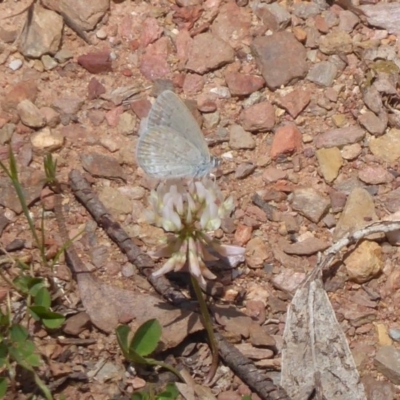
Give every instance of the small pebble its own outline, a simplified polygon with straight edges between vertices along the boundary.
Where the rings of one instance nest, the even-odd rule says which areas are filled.
[[[388,331],[390,338],[397,342],[400,341],[400,329],[398,328],[390,328]]]
[[[11,70],[15,71],[21,68],[23,64],[23,61],[19,59],[15,59],[10,62],[8,66]]]
[[[107,38],[107,32],[104,28],[105,27],[100,28],[96,33],[96,37],[101,40],[103,40]]]

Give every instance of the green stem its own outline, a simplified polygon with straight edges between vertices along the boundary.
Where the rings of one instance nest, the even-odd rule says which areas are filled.
[[[192,274],[191,278],[191,282],[195,292],[197,299],[199,303],[202,320],[203,325],[207,332],[208,337],[210,344],[212,355],[212,362],[210,370],[206,379],[204,383],[210,383],[215,375],[218,365],[219,359],[218,348],[215,336],[212,322],[210,314],[201,289],[198,282],[196,278]]]

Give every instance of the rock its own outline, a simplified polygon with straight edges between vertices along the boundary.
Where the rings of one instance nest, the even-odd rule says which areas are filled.
[[[234,61],[234,52],[227,42],[207,32],[197,35],[193,40],[189,52],[186,68],[191,71],[202,74],[218,68],[226,64]]]
[[[34,133],[31,137],[31,142],[33,149],[40,152],[44,151],[45,152],[51,152],[60,149],[64,143],[64,137],[61,133],[57,132],[52,132],[49,128],[45,127],[41,131]]]
[[[272,129],[275,124],[275,111],[273,106],[267,101],[264,101],[253,105],[242,111],[239,118],[242,125],[244,129],[252,132],[257,131],[267,131]]]
[[[268,183],[272,183],[287,178],[287,172],[271,166],[266,168],[263,173],[262,176],[263,181],[267,182]]]
[[[85,170],[91,174],[96,177],[103,177],[109,179],[119,179],[126,180],[125,173],[123,169],[115,158],[96,153],[90,153],[88,154],[83,154],[81,158],[82,165]]]
[[[363,375],[361,379],[361,383],[362,383],[365,389],[366,394],[366,398],[372,400],[387,400],[395,398],[395,388],[391,383],[382,381],[377,379],[370,375]]]
[[[382,196],[381,200],[382,200],[384,206],[389,212],[394,213],[395,213],[400,210],[400,188],[393,190],[386,194]]]
[[[319,165],[320,171],[324,179],[327,183],[331,183],[336,179],[341,168],[343,164],[343,161],[340,150],[336,147],[335,147],[325,149],[323,148],[316,151],[316,154]]]
[[[362,150],[362,148],[360,144],[359,143],[355,143],[343,147],[341,151],[341,154],[343,158],[347,160],[351,160],[355,159],[361,154]]]
[[[242,398],[242,396],[235,391],[231,390],[226,390],[228,391],[223,391],[218,394],[217,400],[241,400]]]
[[[58,65],[58,64],[53,58],[46,54],[41,57],[41,61],[45,70],[48,71],[49,71],[57,67]]]
[[[51,128],[55,128],[60,122],[60,116],[53,108],[49,107],[44,107],[40,109],[41,116],[42,115],[45,120],[45,124],[49,127]]]
[[[152,17],[149,17],[144,20],[142,24],[141,29],[140,44],[142,48],[145,48],[150,44],[154,42],[160,38],[163,32],[163,28],[160,27],[156,18]]]
[[[360,141],[364,138],[365,134],[364,130],[357,126],[351,126],[332,130],[323,133],[317,136],[315,140],[315,144],[317,148],[322,148],[339,147],[350,144],[356,143]]]
[[[232,125],[229,131],[229,144],[230,148],[235,150],[242,149],[253,149],[257,146],[253,136],[250,132],[246,132],[240,125]]]
[[[110,57],[110,51],[102,51],[100,52],[93,52],[82,55],[78,57],[78,64],[85,68],[89,73],[96,74],[106,72],[112,72],[112,61]]]
[[[378,338],[378,342],[380,346],[389,346],[393,344],[393,342],[388,333],[388,331],[386,325],[382,323],[375,322],[374,324],[376,329]]]
[[[303,283],[306,276],[304,272],[295,272],[290,268],[282,268],[278,274],[274,275],[273,274],[272,283],[274,286],[287,293],[294,293],[300,285],[302,283]],[[274,308],[273,313],[280,312],[286,312],[288,307],[284,304],[280,307],[273,307],[271,300],[272,296],[269,303],[270,309]]]
[[[360,180],[368,184],[375,185],[386,183],[393,181],[394,177],[391,173],[387,171],[387,169],[379,165],[368,165],[359,170],[358,176]]]
[[[328,61],[323,61],[314,65],[313,65],[308,74],[307,79],[316,84],[321,86],[328,87],[332,86],[333,82],[337,75],[338,71],[336,65]]]
[[[62,64],[73,58],[74,54],[71,50],[65,49],[61,49],[54,55],[54,59],[58,61],[61,65]]]
[[[362,241],[350,254],[344,261],[348,275],[350,280],[361,284],[367,282],[372,279],[380,273],[383,267],[382,251],[380,246],[377,243],[369,241]]]
[[[389,163],[393,163],[400,158],[400,130],[393,128],[387,133],[377,138],[372,137],[369,142],[369,148],[373,155],[382,161]]]
[[[339,30],[346,32],[351,33],[356,25],[360,22],[359,17],[349,10],[344,10],[339,13]]]
[[[125,195],[119,191],[112,187],[108,186],[103,186],[98,193],[99,199],[109,211],[118,216],[122,214],[128,214],[132,212],[132,203],[130,199]]]
[[[311,237],[301,241],[291,244],[286,245],[283,249],[285,253],[293,255],[298,255],[302,256],[307,255],[311,255],[324,250],[329,247],[329,243],[320,239],[313,237]]]
[[[225,74],[225,79],[232,96],[245,96],[257,91],[261,89],[265,84],[265,82],[263,78],[259,76],[239,73],[240,72],[232,72]]]
[[[61,43],[63,27],[63,18],[58,14],[50,10],[44,8],[37,4],[34,4],[32,17],[29,30],[25,31],[26,34],[21,35],[21,40],[18,47],[19,51],[26,57],[33,58],[39,58],[46,54],[50,54],[54,55],[58,50]]]
[[[289,114],[294,118],[295,118],[306,108],[310,101],[311,97],[311,93],[307,90],[300,89],[296,89],[282,97],[277,99],[277,104],[281,107],[288,111]]]
[[[212,130],[216,128],[218,125],[220,121],[220,114],[218,111],[214,111],[216,112],[206,113],[203,116],[203,125],[204,129],[208,130]]]
[[[65,95],[56,99],[53,103],[54,109],[62,115],[72,116],[76,116],[80,109],[84,103],[84,99],[76,95]]]
[[[16,108],[19,103],[24,100],[27,99],[34,103],[37,97],[38,91],[36,83],[32,80],[27,80],[29,81],[24,81],[17,84],[7,93],[5,95],[1,105],[4,111],[8,112]]]
[[[400,385],[400,351],[393,346],[384,346],[379,348],[374,360],[374,364],[377,370],[382,374],[394,384],[396,385]]]
[[[217,111],[216,96],[210,93],[211,94],[200,94],[197,98],[197,108],[199,111],[205,113]]]
[[[295,124],[290,123],[277,129],[274,136],[271,148],[270,155],[273,160],[283,155],[291,155],[298,152],[302,150],[303,146],[302,141],[302,136],[300,132]]]
[[[221,6],[218,13],[211,26],[211,30],[212,34],[228,43],[233,47],[241,43],[244,38],[249,35],[249,31],[251,26],[251,15],[248,9],[240,8],[234,2],[230,2]]]
[[[170,38],[164,36],[159,39],[154,43],[148,46],[140,61],[140,72],[148,79],[153,81],[165,78],[170,72],[170,68],[168,63],[167,58],[171,51],[171,46],[172,46]]]
[[[250,340],[252,345],[256,347],[265,347],[276,348],[276,342],[274,338],[268,334],[265,328],[255,323],[251,325],[250,332]],[[265,308],[265,306],[262,302],[258,302],[259,304]],[[248,306],[248,304],[245,305]]]
[[[278,88],[283,85],[295,83],[298,79],[302,78],[306,75],[308,68],[306,60],[306,50],[302,44],[297,41],[293,34],[285,31],[281,31],[268,36],[261,36],[254,39],[251,46],[256,58],[257,64],[262,73],[268,87],[273,90]]]
[[[237,168],[235,174],[235,178],[238,179],[243,179],[250,175],[255,171],[256,167],[256,165],[251,162],[244,162],[246,163],[241,163]]]
[[[88,87],[88,100],[92,100],[97,98],[106,93],[106,89],[105,88],[97,79],[93,77],[89,82]]]
[[[241,246],[245,245],[251,238],[253,229],[251,226],[243,225],[244,224],[239,224],[236,229],[235,235],[234,236],[234,242]]]
[[[20,118],[23,124],[32,128],[40,128],[45,126],[46,121],[39,109],[38,109],[34,103],[27,99],[25,99],[18,104],[17,109]]]
[[[8,65],[8,66],[12,71],[16,71],[22,67],[23,63],[23,61],[19,59],[13,59]]]
[[[196,74],[186,74],[183,85],[183,90],[185,94],[191,96],[196,94],[202,90],[204,86],[204,80],[203,76]]]
[[[366,106],[372,111],[376,114],[378,114],[382,111],[383,107],[382,99],[380,94],[374,85],[370,85],[365,88],[363,92],[363,100]]]
[[[365,5],[359,8],[365,13],[368,23],[373,26],[381,28],[386,30],[390,33],[396,34],[400,31],[398,23],[400,16],[400,3],[382,3],[378,2],[378,3],[371,5]]]
[[[330,205],[329,199],[324,195],[313,188],[301,188],[293,191],[292,205],[292,209],[298,212],[303,215],[314,223],[318,223],[324,215],[328,210]]]
[[[120,116],[118,123],[118,132],[124,135],[131,135],[135,133],[136,129],[137,122],[135,117],[129,112],[123,112]]]
[[[91,324],[90,318],[88,314],[84,312],[80,312],[80,313],[74,315],[68,318],[62,328],[63,332],[67,334],[68,335],[74,336],[78,336],[81,332],[88,328]]]
[[[131,110],[134,112],[137,117],[141,119],[147,117],[148,114],[151,108],[151,103],[148,99],[140,98],[131,102]]]
[[[347,33],[338,29],[334,29],[326,35],[322,36],[319,41],[319,50],[324,53],[329,55],[334,54],[338,54],[343,53],[348,54],[353,51],[352,40],[351,36]]]
[[[308,3],[307,2],[304,2],[300,3],[294,4],[294,8],[293,13],[296,16],[300,18],[307,19],[311,17],[313,17],[317,15],[322,11],[320,7],[317,3],[312,2]]]
[[[381,136],[385,131],[387,126],[388,120],[386,113],[381,113],[380,116],[376,116],[373,112],[367,111],[360,115],[358,119],[359,123],[370,133],[375,136]]]
[[[391,339],[397,342],[399,342],[400,340],[400,329],[398,328],[390,328],[388,331],[388,333]]]
[[[277,3],[274,3],[270,4],[265,4],[265,6],[266,10],[272,15],[274,19],[276,24],[276,29],[274,30],[284,30],[289,25],[291,20],[291,16],[289,12],[281,5]],[[261,8],[264,4],[260,4]]]
[[[75,27],[83,31],[89,31],[93,30],[109,8],[110,0],[95,0],[97,1],[90,0],[83,2],[79,0],[43,0],[42,3],[45,7],[53,10],[65,16],[71,21],[72,21]]]
[[[353,189],[348,198],[344,209],[339,219],[333,235],[333,240],[335,241],[339,240],[347,234],[347,233],[355,231],[367,225],[367,221],[371,222],[377,220],[378,218],[375,211],[375,207],[373,199],[367,190],[357,187]]]
[[[255,237],[248,242],[246,246],[246,260],[249,267],[253,269],[262,268],[265,260],[270,257],[270,252],[266,243],[261,237]]]

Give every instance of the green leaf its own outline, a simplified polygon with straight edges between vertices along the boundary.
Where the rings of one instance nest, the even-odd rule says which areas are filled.
[[[5,395],[7,391],[8,383],[7,379],[3,377],[4,378],[0,378],[0,398],[3,398]]]
[[[129,347],[129,352],[133,351],[142,356],[146,356],[152,353],[156,348],[161,337],[162,328],[160,323],[155,319],[151,319],[142,324],[135,333]]]
[[[47,307],[39,306],[31,306],[28,310],[34,319],[38,321],[41,320],[46,327],[50,329],[56,329],[60,327],[65,321],[65,317],[61,314],[50,311]]]
[[[179,392],[175,384],[173,383],[169,383],[163,392],[159,393],[157,396],[157,400],[174,400],[178,397],[179,393]]]
[[[40,288],[36,295],[34,295],[34,299],[35,305],[44,307],[49,308],[51,305],[51,297],[49,292],[47,288],[43,287],[41,288]],[[33,296],[33,293],[31,293],[32,294]]]
[[[35,278],[25,275],[21,275],[14,279],[13,282],[18,289],[23,293],[26,294],[30,294],[35,295],[32,293],[29,291],[33,289],[35,293],[44,285],[44,282],[42,278]]]
[[[250,395],[247,395],[243,396],[241,400],[251,400],[251,396]]]
[[[23,342],[28,338],[29,334],[26,328],[18,324],[11,326],[10,331],[9,329],[10,341],[19,343],[18,342],[22,343]]]
[[[116,332],[118,343],[125,357],[128,358],[129,354],[128,341],[130,330],[129,326],[125,325],[120,325],[116,328]]]
[[[132,395],[131,400],[149,400],[149,396],[148,393],[144,392],[137,392]]]
[[[42,365],[42,361],[40,355],[36,354],[31,354],[30,356],[26,357],[25,362],[32,367],[38,367]]]

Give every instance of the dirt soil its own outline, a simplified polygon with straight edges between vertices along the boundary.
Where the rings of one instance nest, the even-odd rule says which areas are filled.
[[[224,243],[246,247],[246,261],[234,269],[217,271],[224,292],[212,300],[216,329],[279,386],[285,315],[295,290],[317,263],[318,255],[349,232],[376,220],[396,219],[399,203],[400,116],[398,85],[400,62],[398,34],[392,27],[385,7],[399,3],[359,4],[294,1],[217,0],[87,1],[83,9],[78,2],[37,1],[34,7],[18,15],[31,1],[0,0],[0,160],[7,164],[9,143],[14,151],[36,227],[40,231],[43,210],[46,251],[51,258],[64,243],[54,214],[55,194],[43,184],[43,155],[51,151],[58,164],[58,178],[64,185],[62,204],[69,237],[81,234],[73,245],[84,266],[107,290],[111,287],[144,297],[125,310],[135,326],[149,314],[153,295],[165,304],[138,263],[133,264],[68,187],[70,171],[80,170],[93,192],[144,255],[154,250],[166,233],[143,220],[150,190],[158,184],[137,166],[135,152],[140,122],[147,114],[155,97],[165,89],[174,90],[187,104],[202,127],[212,155],[223,158],[216,180],[223,193],[235,197],[235,210],[214,235]],[[156,388],[171,379],[171,375],[133,368],[124,359],[118,346],[113,324],[122,322],[121,315],[97,315],[111,309],[119,294],[96,295],[96,305],[84,291],[62,256],[54,269],[59,292],[54,291],[53,310],[66,314],[67,322],[58,331],[47,331],[28,317],[24,320],[44,361],[39,374],[58,399],[129,399],[132,393],[157,380]],[[380,234],[347,249],[324,284],[345,335],[369,399],[399,399],[400,326],[398,306],[400,282],[398,237]],[[28,256],[38,277],[52,275],[39,263],[38,252],[25,218],[5,174],[0,177],[0,246],[14,258]],[[166,331],[168,344],[158,359],[186,368],[197,383],[203,385],[212,359],[202,325],[186,326],[180,332]],[[261,397],[222,360],[209,390],[198,399],[239,400],[248,393],[253,400]],[[0,294],[4,305],[9,293],[14,316],[26,309],[25,300],[2,280]],[[8,399],[29,399],[36,387],[22,377]],[[190,299],[187,276],[170,274],[170,285]],[[8,265],[4,272],[12,279],[19,275],[18,267]],[[176,323],[175,305],[164,313],[175,317],[165,325]],[[383,23],[376,23],[378,12],[383,14]],[[102,320],[95,324],[92,313]],[[155,269],[163,260],[154,260]],[[388,13],[396,17],[397,8]]]

